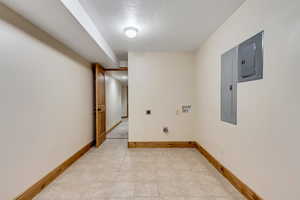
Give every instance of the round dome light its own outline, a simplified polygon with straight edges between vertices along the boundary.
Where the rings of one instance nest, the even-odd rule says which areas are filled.
[[[135,38],[137,36],[138,30],[137,28],[131,27],[127,27],[129,28],[125,28],[124,31],[125,35],[129,38]]]

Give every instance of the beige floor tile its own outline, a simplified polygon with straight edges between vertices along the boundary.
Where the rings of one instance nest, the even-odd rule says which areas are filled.
[[[185,198],[184,197],[172,196],[163,196],[165,197],[161,197],[160,200],[185,200]]]
[[[79,184],[75,183],[60,183],[54,182],[33,199],[42,200],[49,200],[47,199],[65,200],[63,199],[69,200],[73,199],[75,200],[80,199],[83,189]]]
[[[159,195],[158,188],[158,184],[155,182],[137,182],[139,183],[135,183],[135,187],[134,196],[137,197],[158,197]]]
[[[133,197],[134,194],[135,184],[131,182],[117,182],[113,184],[112,185],[112,192],[110,196],[113,197]]]
[[[212,200],[240,200],[240,199],[233,197],[229,197],[231,196],[227,197],[216,197]]]
[[[157,180],[160,181],[164,182],[168,181],[169,182],[175,182],[181,180],[181,173],[182,173],[181,171],[177,171],[172,169],[159,169],[161,170],[157,170],[155,174]]]
[[[185,190],[184,183],[177,182],[171,181],[162,181],[158,182],[158,188],[160,196],[184,196],[188,193]]]
[[[135,174],[137,182],[138,181],[156,181],[157,179],[156,172],[154,170],[150,169],[148,170],[140,170],[133,172]]]
[[[176,177],[178,181],[186,182],[197,181],[200,183],[206,183],[204,178],[202,177],[206,175],[207,174],[203,171],[196,172],[187,170],[182,170],[180,171],[175,171],[176,175],[175,177]]]
[[[86,199],[97,199],[101,198],[105,199],[109,197],[111,197],[111,195],[113,192],[112,187],[113,183],[109,182],[99,182],[94,184],[86,186],[87,187],[85,191],[84,189],[84,193],[82,193],[81,198],[85,200]]]
[[[174,148],[170,149],[161,148],[153,149],[127,149],[127,140],[111,139],[104,142],[99,149],[93,148],[86,154],[76,162],[35,198],[39,200],[106,200],[242,200],[244,199],[223,176],[219,174],[197,150],[188,148],[184,149],[178,149]]]
[[[184,200],[216,200],[212,197],[205,196],[203,197],[185,197]]]
[[[207,164],[203,163],[200,161],[189,161],[191,162],[186,162],[191,165],[191,171],[199,172],[202,171],[208,171],[208,169]]]
[[[217,184],[221,184],[221,182],[209,171],[201,173],[200,178],[203,184],[213,184],[213,185]]]
[[[143,182],[156,181],[157,179],[157,177],[155,171],[147,170],[142,170],[140,169],[138,170],[120,171],[118,177],[115,179],[118,181],[138,182]]]
[[[155,170],[155,167],[153,166],[153,162],[138,160],[138,159],[136,160],[124,160],[121,164],[120,170],[125,171],[132,170],[130,171],[137,170],[153,170],[151,171]]]
[[[214,196],[228,197],[232,197],[232,194],[223,187],[221,186],[223,185],[203,185],[203,189],[207,195]]]
[[[134,171],[119,171],[119,173],[117,177],[116,176],[116,181],[127,182],[134,182],[138,181],[138,179]]]
[[[186,194],[187,196],[191,196],[200,197],[207,196],[207,192],[205,190],[203,185],[201,185],[201,183],[197,181],[190,181],[192,182],[187,182],[183,184],[185,192],[186,190]]]
[[[158,197],[136,197],[132,200],[162,200]]]

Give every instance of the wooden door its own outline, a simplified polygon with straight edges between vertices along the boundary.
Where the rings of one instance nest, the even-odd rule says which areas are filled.
[[[94,67],[94,71],[95,91],[95,118],[95,129],[96,134],[95,138],[96,140],[96,147],[99,147],[104,141],[106,137],[106,118],[105,120],[106,115],[105,96],[105,73],[103,69],[99,64],[95,64]]]

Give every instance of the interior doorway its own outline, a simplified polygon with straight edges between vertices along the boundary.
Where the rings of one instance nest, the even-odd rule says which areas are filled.
[[[94,67],[95,89],[95,129],[96,147],[98,147],[107,139],[124,139],[128,140],[128,118],[129,114],[128,109],[128,73],[127,68],[107,69],[102,68],[99,64],[95,64]]]
[[[124,71],[106,71],[105,76],[106,74],[106,90],[107,112],[107,123],[106,123],[108,131],[106,135],[107,139],[128,139],[128,71],[122,70]]]

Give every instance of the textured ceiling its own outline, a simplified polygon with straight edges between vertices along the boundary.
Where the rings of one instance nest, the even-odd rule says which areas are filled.
[[[229,17],[245,0],[80,0],[81,4],[94,21],[97,26],[104,37],[118,56],[122,59],[127,58],[127,51],[189,51],[194,50]],[[130,26],[135,26],[140,30],[137,39],[127,39],[123,32],[124,28]]]
[[[108,44],[120,60],[127,59],[127,51],[191,51],[197,49],[203,41],[221,25],[245,0],[79,0],[85,11],[92,20]],[[98,62],[106,66],[114,66],[114,64],[80,24],[69,12],[63,5],[60,0],[0,0],[3,3],[28,19],[34,24],[50,34],[87,59],[92,62]],[[129,26],[136,26],[139,30],[138,37],[134,39],[129,39],[125,37],[123,30]]]

